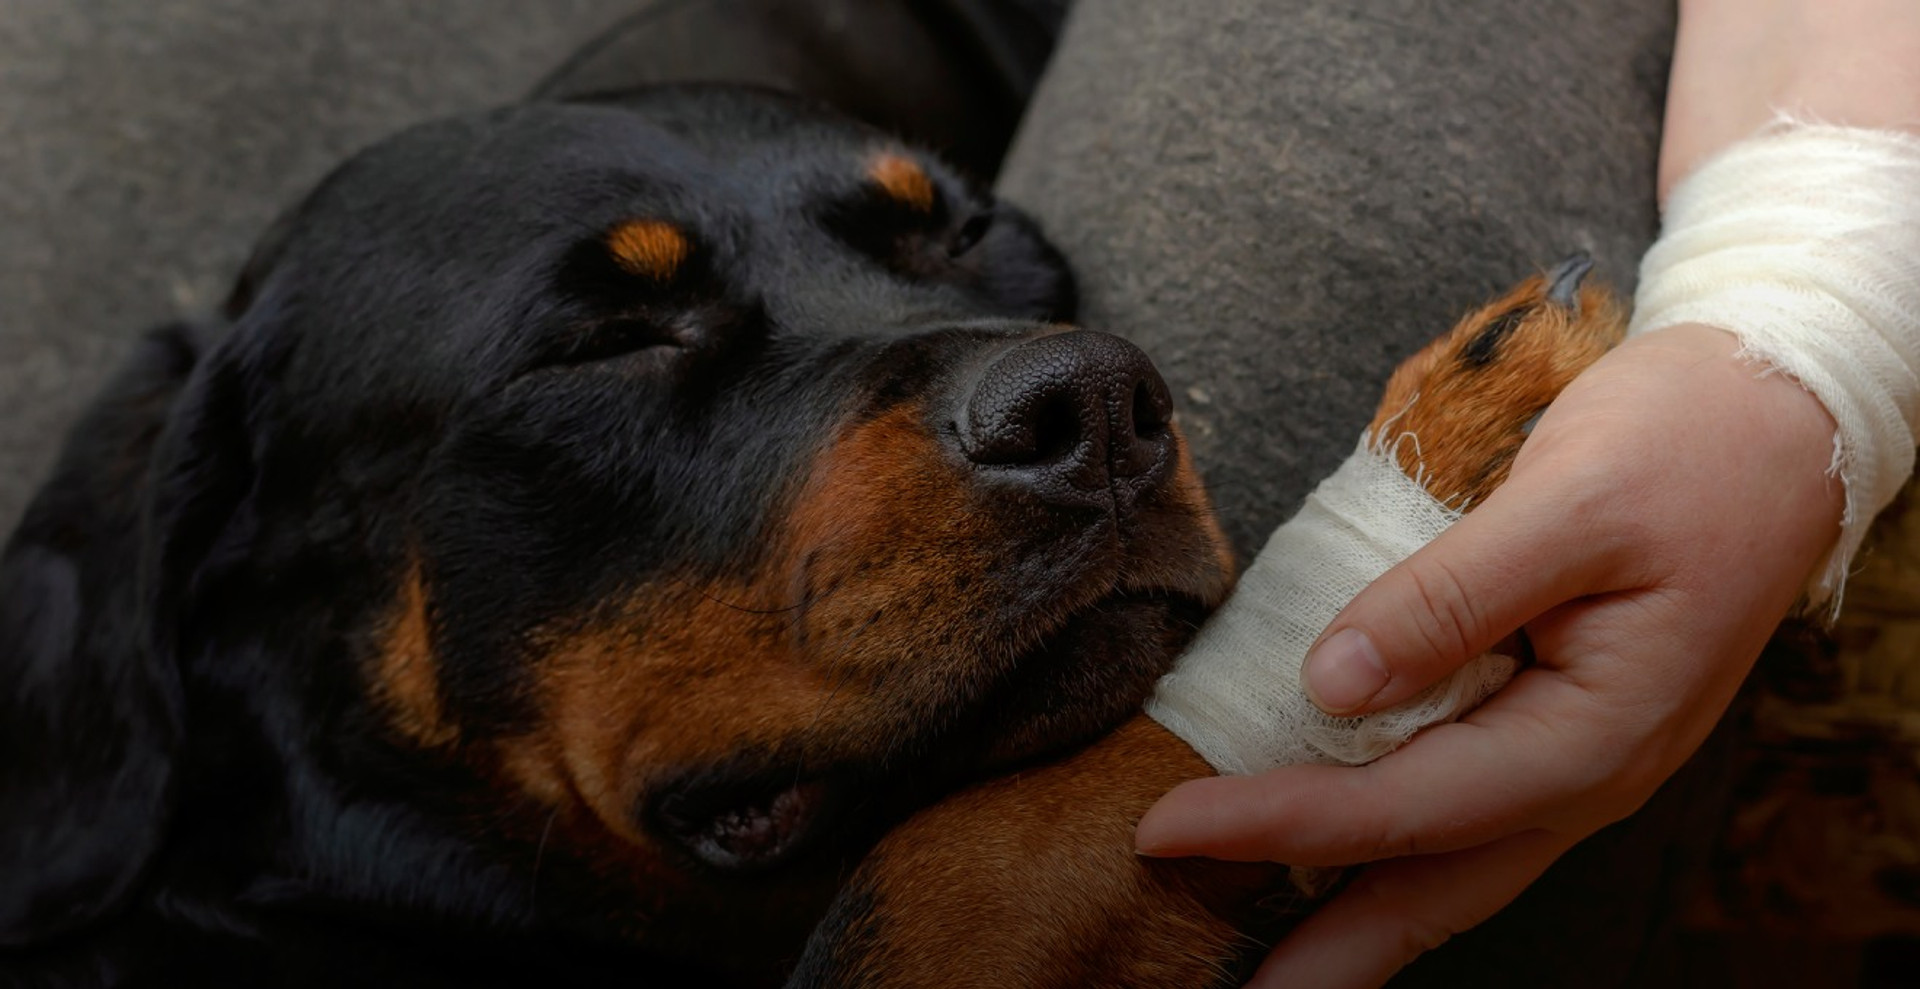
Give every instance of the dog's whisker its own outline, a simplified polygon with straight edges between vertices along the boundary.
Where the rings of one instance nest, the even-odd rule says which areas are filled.
[[[816,707],[814,714],[801,735],[802,740],[810,736],[824,718],[842,689],[851,679],[851,671],[840,671],[833,679],[829,690]],[[794,785],[799,785],[804,779],[807,767],[807,751],[803,744],[796,762]]]
[[[544,858],[544,852],[550,838],[554,824],[560,811],[560,807],[555,807],[548,815],[539,840],[537,844],[529,882],[528,896],[530,905],[538,905],[538,883]]]
[[[805,607],[805,602],[797,602],[793,604],[771,608],[759,608],[733,603],[710,593],[703,589],[697,592],[703,599],[733,611],[745,614],[764,615],[777,615],[786,614]]]
[[[813,717],[806,726],[806,734],[810,734],[818,725],[841,690],[851,679],[851,671],[842,671],[835,676],[828,692],[817,706]]]

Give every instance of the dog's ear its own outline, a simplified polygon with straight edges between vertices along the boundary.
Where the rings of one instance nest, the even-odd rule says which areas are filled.
[[[85,925],[122,904],[163,839],[176,758],[183,730],[179,679],[171,650],[154,639],[139,563],[152,521],[156,454],[164,434],[177,433],[194,375],[215,330],[173,325],[150,333],[72,433],[52,478],[34,499],[0,559],[0,878],[0,944],[28,944]]]

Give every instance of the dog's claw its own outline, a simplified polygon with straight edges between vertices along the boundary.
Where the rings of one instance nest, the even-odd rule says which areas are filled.
[[[1558,264],[1547,273],[1548,288],[1546,294],[1547,300],[1570,310],[1577,316],[1579,312],[1579,290],[1583,281],[1595,266],[1593,258],[1586,251],[1578,251]]]

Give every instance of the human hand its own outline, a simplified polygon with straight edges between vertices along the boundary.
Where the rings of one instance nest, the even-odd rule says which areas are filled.
[[[1681,326],[1628,341],[1577,378],[1550,407],[1517,457],[1508,482],[1444,534],[1362,592],[1335,620],[1307,659],[1306,678],[1317,703],[1333,714],[1369,713],[1406,699],[1523,626],[1538,661],[1467,719],[1426,731],[1402,749],[1366,767],[1294,766],[1259,775],[1198,780],[1177,787],[1143,817],[1135,836],[1142,853],[1321,866],[1376,862],[1273,951],[1252,985],[1378,986],[1415,956],[1494,914],[1577,841],[1636,810],[1698,746],[1726,708],[1760,649],[1838,533],[1842,486],[1827,474],[1835,426],[1819,402],[1792,382],[1736,359],[1733,336],[1702,326]]]

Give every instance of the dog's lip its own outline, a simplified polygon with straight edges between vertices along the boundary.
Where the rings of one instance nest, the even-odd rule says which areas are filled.
[[[1191,588],[1167,585],[1122,583],[1116,582],[1093,596],[1087,602],[1069,610],[1060,618],[1049,624],[1045,632],[1037,638],[1032,646],[1022,652],[1023,659],[1044,653],[1057,646],[1059,642],[1075,625],[1103,615],[1112,615],[1128,607],[1141,604],[1163,604],[1185,609],[1210,610],[1204,592]]]
[[[1203,591],[1162,586],[1116,586],[1051,626],[1045,635],[1021,653],[1007,682],[986,701],[987,713],[1002,720],[984,753],[987,765],[994,766],[1047,758],[1104,734],[1140,708],[1151,683],[1168,670],[1215,605]],[[1048,693],[1045,679],[1058,676],[1105,686],[1096,696],[1078,696],[1072,710],[1061,711],[1048,705],[1030,706],[1044,692],[1059,699],[1062,683]],[[1146,621],[1151,636],[1137,635],[1116,641],[1130,622]],[[1037,734],[1021,739],[1021,719],[1052,721],[1052,728],[1028,727]],[[1131,696],[1121,689],[1130,683],[1141,690],[1141,696]]]
[[[1071,652],[1070,644],[1091,625],[1098,626],[1104,621],[1116,621],[1130,609],[1146,606],[1165,606],[1169,612],[1206,611],[1207,607],[1202,595],[1185,590],[1159,586],[1145,587],[1114,585],[1048,623],[1045,628],[1028,646],[1018,652],[1012,666],[1014,679],[1043,667],[1056,665],[1064,661],[1063,654]]]

